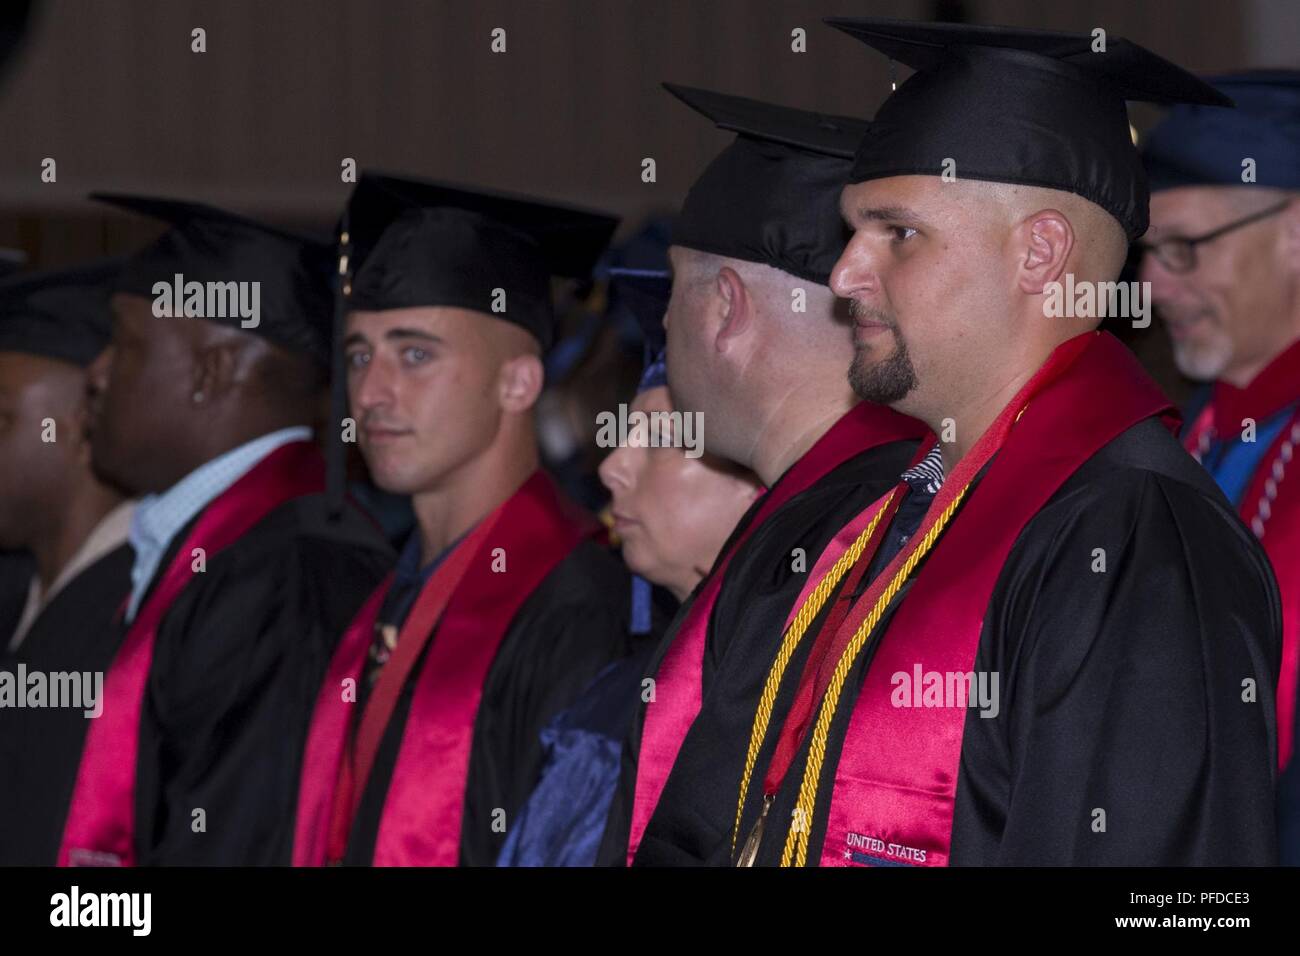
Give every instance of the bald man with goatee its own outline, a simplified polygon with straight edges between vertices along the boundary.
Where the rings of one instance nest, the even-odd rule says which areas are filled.
[[[921,419],[934,431],[893,489],[854,517],[816,559],[795,610],[782,622],[760,689],[749,702],[741,771],[733,777],[730,819],[705,863],[750,866],[1141,865],[1267,864],[1273,861],[1274,722],[1272,692],[1279,651],[1279,597],[1264,554],[1213,483],[1179,446],[1169,403],[1132,356],[1091,317],[1061,318],[1048,305],[1056,283],[1116,280],[1130,241],[1147,229],[1147,193],[1123,110],[1126,97],[1219,104],[1221,96],[1191,75],[1119,37],[1094,51],[1089,36],[854,18],[832,23],[916,71],[885,101],[858,149],[839,205],[853,235],[831,274],[831,289],[853,302],[856,351],[849,376],[859,395]]]

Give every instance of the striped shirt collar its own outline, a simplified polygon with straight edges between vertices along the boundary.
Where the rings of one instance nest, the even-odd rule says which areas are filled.
[[[922,493],[933,496],[939,492],[945,477],[940,445],[936,444],[929,452],[924,459],[901,474],[900,478],[909,485],[914,493]]]

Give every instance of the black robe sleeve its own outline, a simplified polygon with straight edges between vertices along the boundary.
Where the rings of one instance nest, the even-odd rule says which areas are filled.
[[[0,709],[0,865],[55,865],[75,784],[85,737],[92,721],[76,708],[28,708],[18,710]],[[106,673],[124,633],[115,618],[129,590],[133,552],[124,543],[82,570],[42,610],[19,647],[11,655],[0,651],[0,669],[14,671],[21,662],[29,672]]]
[[[363,601],[378,584],[392,561],[391,552],[365,520],[349,510],[337,527],[324,518],[323,499],[317,496],[284,505],[239,541],[211,559],[206,570],[177,599],[159,629],[143,712],[137,791],[137,842],[142,865],[286,865],[290,859],[301,756],[316,696],[337,640]]]
[[[1167,474],[1122,467],[1091,477],[1044,508],[1022,535],[1001,577],[989,610],[976,668],[1002,674],[1001,713],[993,720],[968,712],[953,838],[953,864],[1052,865],[1244,865],[1274,863],[1274,692],[1280,652],[1280,612],[1274,579],[1261,549],[1218,492],[1199,473]]]
[[[475,724],[462,821],[461,864],[472,866],[495,866],[508,829],[538,782],[544,758],[540,734],[556,715],[569,707],[608,664],[625,656],[630,648],[627,634],[629,581],[619,562],[602,547],[585,541],[543,581],[514,618],[489,672]],[[504,829],[493,821],[502,819],[496,810],[504,810]]]

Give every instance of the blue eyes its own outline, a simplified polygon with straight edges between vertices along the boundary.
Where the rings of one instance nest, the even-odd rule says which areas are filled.
[[[432,358],[432,354],[429,350],[419,347],[411,346],[401,349],[398,353],[403,364],[409,366],[420,365]],[[347,354],[346,361],[349,368],[358,369],[370,363],[372,356],[368,351],[356,351]]]

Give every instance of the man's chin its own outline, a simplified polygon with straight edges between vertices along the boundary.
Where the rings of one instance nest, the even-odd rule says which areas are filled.
[[[916,388],[916,376],[906,356],[896,353],[888,358],[867,361],[865,351],[859,350],[856,354],[848,375],[849,383],[855,394],[862,400],[892,407],[903,401]]]
[[[1185,343],[1179,344],[1173,345],[1173,355],[1175,363],[1181,374],[1194,381],[1209,382],[1219,378],[1227,366],[1229,357],[1227,350],[1210,346],[1193,347]]]
[[[373,459],[366,455],[370,479],[375,486],[390,494],[410,496],[429,490],[437,484],[436,480],[428,474],[419,471],[411,466],[396,462]]]
[[[120,454],[99,436],[92,443],[91,468],[94,474],[102,483],[110,485],[130,495],[137,495],[149,492],[140,476],[132,474],[131,469],[123,464],[131,459]],[[146,452],[142,454],[153,454]]]

